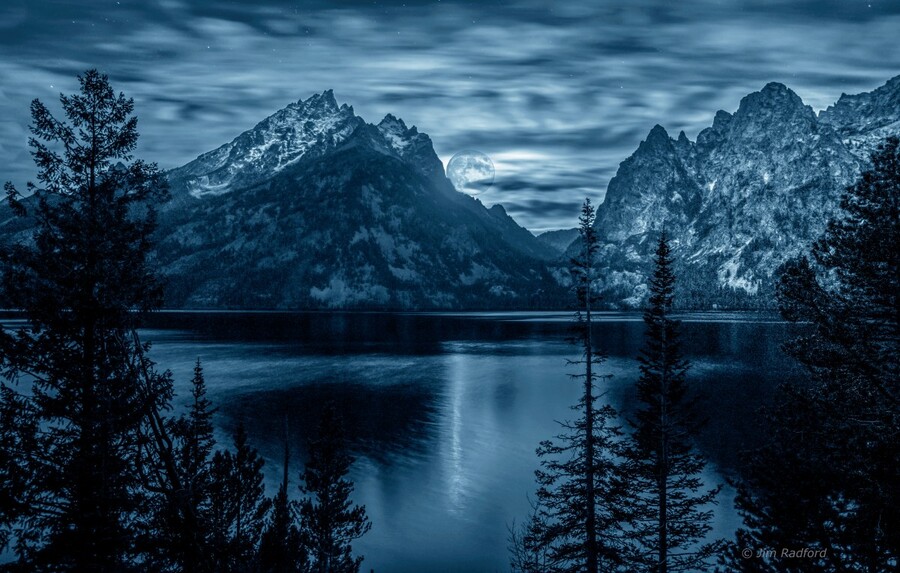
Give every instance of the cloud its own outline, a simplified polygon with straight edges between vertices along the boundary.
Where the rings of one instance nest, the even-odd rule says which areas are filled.
[[[499,162],[494,187],[481,195],[483,201],[501,202],[528,228],[571,227],[585,192],[601,199],[618,163],[631,154],[653,125],[660,122],[674,137],[682,129],[692,138],[710,123],[717,109],[735,110],[741,97],[773,80],[787,84],[817,110],[831,104],[841,94],[875,89],[900,69],[895,37],[900,25],[900,4],[884,0],[862,3],[833,0],[816,1],[726,0],[615,2],[597,0],[549,4],[540,0],[512,0],[495,6],[473,1],[304,2],[273,0],[230,2],[165,0],[104,2],[61,0],[15,0],[0,9],[0,178],[21,182],[34,173],[25,148],[29,101],[36,96],[50,104],[60,91],[76,90],[75,74],[95,65],[110,75],[115,87],[135,98],[141,133],[140,155],[174,168],[229,140],[288,103],[329,88],[370,122],[392,113],[430,135],[441,158],[467,148],[479,149]]]

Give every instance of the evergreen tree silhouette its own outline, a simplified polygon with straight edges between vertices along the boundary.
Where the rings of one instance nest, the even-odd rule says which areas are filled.
[[[737,502],[745,522],[722,564],[730,571],[896,571],[900,565],[900,324],[900,248],[900,138],[888,138],[871,157],[871,167],[842,195],[840,215],[831,221],[808,255],[790,262],[783,268],[776,293],[783,317],[800,325],[800,333],[785,345],[785,351],[808,371],[808,383],[781,387],[775,405],[766,412],[767,444],[749,454]],[[817,550],[816,554],[800,560],[781,553],[780,548]],[[776,551],[754,559],[743,559],[742,554],[756,555],[774,547]]]
[[[261,573],[295,573],[305,571],[308,565],[297,522],[298,510],[295,503],[288,498],[290,452],[287,427],[287,420],[285,420],[284,453],[282,482],[272,502],[272,509],[260,542],[259,561]]]
[[[314,573],[358,573],[364,556],[353,556],[351,544],[370,530],[371,526],[363,506],[354,505],[350,497],[353,490],[353,483],[346,477],[354,460],[347,452],[343,428],[333,404],[324,409],[317,436],[309,442],[309,459],[301,475],[302,481],[301,491],[306,497],[300,502],[301,532],[310,559],[310,571]]]
[[[167,376],[142,377],[134,366],[139,361],[145,374],[150,365],[143,357],[144,347],[131,334],[143,315],[159,306],[162,291],[148,258],[156,225],[156,206],[168,196],[164,178],[155,165],[132,159],[138,136],[132,100],[114,92],[107,77],[92,69],[79,77],[80,93],[59,96],[65,119],[56,118],[39,99],[32,102],[31,146],[40,184],[27,184],[32,196],[25,200],[10,183],[6,183],[7,199],[16,215],[37,222],[33,240],[5,248],[0,255],[0,296],[9,307],[23,309],[28,327],[0,333],[0,360],[4,377],[0,426],[0,521],[6,534],[15,529],[15,551],[23,568],[110,572],[127,571],[135,566],[137,529],[134,525],[147,499],[135,467],[148,413],[165,409],[171,390]]]
[[[583,396],[572,409],[580,414],[575,422],[562,422],[562,431],[555,439],[543,441],[537,450],[541,466],[536,472],[538,487],[533,515],[523,528],[512,535],[513,567],[529,573],[536,570],[557,572],[612,571],[622,562],[624,548],[622,524],[625,517],[620,508],[624,507],[626,489],[620,475],[620,430],[614,424],[618,413],[609,405],[597,405],[597,380],[611,378],[596,371],[607,358],[593,343],[593,288],[595,259],[599,246],[594,224],[594,210],[589,200],[584,200],[579,221],[581,252],[571,263],[579,307],[574,323],[574,340],[582,350],[583,358],[572,363],[583,368],[583,374],[571,375],[583,383]]]
[[[207,540],[210,499],[212,451],[216,444],[213,435],[212,417],[215,411],[206,395],[206,384],[200,359],[195,364],[191,387],[191,404],[188,412],[171,423],[170,434],[173,438],[173,457],[181,488],[176,492],[160,491],[156,497],[148,534],[150,550],[155,555],[147,561],[161,568],[179,571],[211,571],[212,551]]]
[[[704,459],[693,450],[692,439],[699,428],[693,401],[687,397],[686,373],[690,367],[681,350],[680,323],[671,318],[676,283],[671,252],[666,234],[662,231],[655,254],[655,269],[649,280],[649,307],[644,311],[645,342],[639,357],[641,374],[637,384],[640,406],[632,423],[634,431],[625,448],[627,482],[631,492],[628,503],[631,520],[629,570],[662,573],[703,570],[720,548],[720,543],[702,543],[711,528],[712,506],[721,487],[707,489],[699,476],[706,465]]]
[[[215,410],[207,396],[206,384],[201,361],[197,358],[191,383],[191,404],[188,414],[177,420],[174,434],[178,439],[178,461],[190,494],[195,500],[191,505],[199,507],[208,487],[210,458],[215,445],[212,421]]]
[[[257,564],[260,538],[270,507],[270,501],[264,496],[263,471],[264,461],[256,450],[249,445],[243,425],[238,425],[233,440],[234,451],[218,451],[213,455],[210,484],[209,525],[210,543],[215,561],[213,570],[225,573],[236,573],[254,570]]]

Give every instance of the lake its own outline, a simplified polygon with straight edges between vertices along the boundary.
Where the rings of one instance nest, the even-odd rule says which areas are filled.
[[[291,491],[297,496],[297,477],[305,452],[302,444],[315,427],[322,405],[332,401],[343,415],[356,461],[352,469],[356,502],[365,505],[373,526],[369,534],[354,544],[355,552],[366,555],[363,571],[403,573],[508,571],[507,545],[508,525],[526,518],[534,489],[535,447],[558,431],[557,421],[570,418],[581,389],[566,361],[578,357],[578,349],[566,341],[571,317],[568,313],[299,313],[165,312],[154,314],[141,336],[153,343],[150,357],[175,374],[178,407],[185,405],[194,360],[202,359],[211,400],[219,407],[216,423],[220,444],[241,421],[265,459],[270,496],[280,480],[285,424],[294,458]],[[691,361],[690,384],[702,397],[703,413],[709,420],[697,443],[710,462],[708,482],[721,482],[735,471],[741,450],[754,444],[758,433],[756,410],[769,400],[777,383],[798,379],[801,373],[778,349],[794,327],[769,314],[700,313],[683,315],[684,350]],[[603,388],[604,398],[626,415],[635,407],[636,356],[642,342],[643,324],[638,313],[600,313],[594,328],[596,341],[610,358],[601,370],[614,376]],[[716,532],[729,536],[739,522],[732,505],[733,491],[725,487],[716,510]]]

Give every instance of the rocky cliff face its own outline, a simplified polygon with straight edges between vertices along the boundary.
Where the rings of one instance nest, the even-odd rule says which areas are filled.
[[[851,151],[863,160],[867,160],[878,143],[888,136],[900,133],[900,75],[874,91],[855,95],[842,94],[835,104],[820,112],[818,117],[819,121],[834,128]]]
[[[171,172],[174,200],[162,215],[158,256],[169,281],[167,304],[178,307],[227,308],[463,308],[526,307],[552,300],[555,286],[543,263],[554,253],[508,217],[501,207],[486,209],[480,202],[453,189],[428,137],[389,114],[378,125],[366,124],[348,105],[339,106],[330,91],[288,106],[223,146]]]
[[[348,105],[338,106],[331,90],[291,104],[267,118],[229,143],[202,155],[184,166],[169,172],[170,182],[176,190],[184,189],[194,196],[218,195],[241,189],[274,176],[301,159],[324,155],[332,151],[358,128],[365,124]]]
[[[808,247],[836,212],[841,192],[866,165],[868,154],[881,138],[898,131],[900,76],[872,93],[844,97],[818,116],[789,88],[775,82],[744,98],[735,113],[718,112],[712,124],[692,142],[682,133],[674,140],[659,126],[654,127],[632,156],[624,161],[609,185],[605,200],[597,209],[597,230],[604,243],[599,286],[612,306],[636,306],[642,304],[646,290],[646,278],[656,238],[663,228],[672,236],[680,262],[680,298],[682,305],[698,307],[721,306],[767,307],[772,304],[773,277],[779,265]]]
[[[575,252],[572,229],[535,238],[497,206],[487,209],[480,202],[453,189],[427,135],[390,114],[377,124],[368,124],[328,91],[287,106],[226,144],[169,173],[174,198],[161,212],[157,259],[169,280],[167,305],[177,308],[523,308],[566,304],[567,260]],[[774,276],[783,262],[808,248],[836,212],[841,192],[865,168],[870,153],[885,136],[900,134],[900,75],[872,92],[842,97],[818,115],[785,85],[773,83],[743,99],[734,114],[719,110],[711,125],[692,142],[682,132],[676,139],[656,125],[634,153],[622,163],[597,211],[597,230],[603,243],[597,287],[610,307],[642,306],[656,238],[663,228],[671,235],[679,266],[679,303],[686,307],[772,307]],[[7,206],[0,206],[0,241],[29,240],[33,223],[12,216]]]

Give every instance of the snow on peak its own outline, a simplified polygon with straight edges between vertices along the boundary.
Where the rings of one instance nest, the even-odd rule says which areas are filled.
[[[416,127],[408,128],[401,118],[400,119],[391,114],[387,114],[377,126],[378,129],[390,145],[399,155],[403,156],[405,152],[416,139],[423,134],[419,134]]]
[[[338,105],[332,89],[328,89],[319,94],[315,94],[311,96],[305,101],[301,98],[298,102],[299,105],[302,105],[308,108],[320,108],[329,111],[338,111]]]
[[[323,157],[351,141],[355,145],[367,145],[380,152],[394,155],[416,167],[417,171],[429,177],[443,177],[442,165],[433,150],[430,138],[391,114],[386,115],[377,126],[369,125],[347,104],[339,105],[331,89],[289,104],[238,136],[231,142],[201,156],[184,166],[170,172],[170,179],[184,186],[192,196],[218,195],[249,187],[267,180],[286,168],[306,158]],[[355,134],[359,134],[359,138],[350,139]]]
[[[407,131],[407,127],[405,123],[402,119],[398,118],[392,114],[388,113],[377,126],[383,131],[405,132]]]
[[[291,104],[285,109],[295,108],[304,115],[310,118],[316,118],[327,117],[337,115],[343,116],[354,115],[354,111],[351,105],[345,104],[339,105],[334,95],[333,90],[329,89],[324,91],[320,94],[315,94],[304,100],[302,98],[295,104]]]
[[[443,165],[435,153],[431,140],[427,134],[419,132],[415,126],[409,127],[400,119],[388,113],[376,127],[383,138],[392,150],[403,160],[415,166],[418,172],[430,178],[444,178]]]
[[[298,101],[278,111],[218,149],[200,156],[196,160],[172,172],[177,176],[185,176],[187,188],[195,196],[224,193],[262,181],[308,155],[325,153],[341,144],[364,122],[354,114],[352,107],[346,104],[339,106],[331,89]]]

